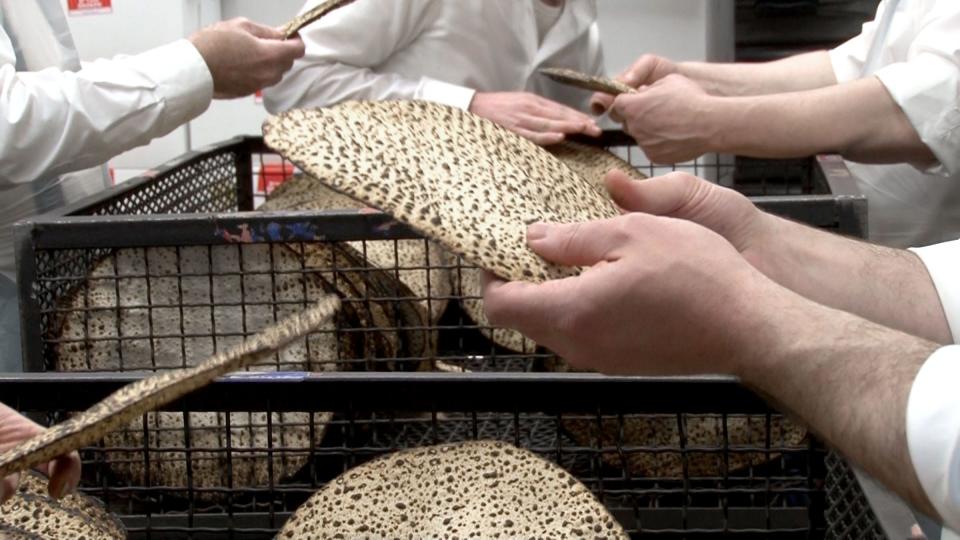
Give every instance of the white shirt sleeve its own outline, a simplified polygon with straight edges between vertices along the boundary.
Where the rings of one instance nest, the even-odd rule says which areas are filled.
[[[957,390],[957,384],[960,379],[960,346],[954,345],[937,350],[924,364],[913,383],[908,401],[907,416],[907,439],[910,457],[919,480],[928,498],[943,520],[945,526],[960,531],[960,394]]]
[[[960,393],[956,390],[960,378],[960,345],[939,348],[924,364],[913,383],[908,401],[906,434],[911,461],[925,493],[948,527],[960,531]],[[955,341],[960,343],[960,240],[913,250],[925,264],[936,287]]]
[[[401,2],[392,0],[381,2],[357,2],[339,9],[301,32],[301,36],[306,46],[306,53],[285,76],[282,82],[264,91],[264,104],[270,112],[275,113],[299,107],[319,107],[332,105],[347,100],[422,99],[465,109],[471,104],[476,91],[472,89],[426,77],[408,79],[394,73],[378,72],[376,67],[385,62],[396,52],[410,45],[439,13],[444,7],[436,0],[409,0]],[[307,11],[321,0],[312,0],[303,7]]]
[[[911,250],[921,259],[928,271],[939,296],[955,343],[960,343],[960,240],[949,242]]]
[[[93,62],[76,72],[48,69],[37,72],[18,72],[9,64],[0,67],[0,148],[0,183],[23,183],[101,164],[113,156],[162,136],[205,111],[212,99],[213,81],[204,59],[189,41],[181,40],[137,55]]]
[[[863,72],[877,28],[878,23],[882,18],[887,2],[881,2],[875,19],[863,25],[861,34],[830,51],[829,55],[837,81],[841,83],[861,79]]]
[[[924,142],[938,159],[940,163],[926,172],[947,175],[960,174],[960,40],[956,39],[960,24],[960,5],[954,0],[939,0],[929,13],[923,15],[922,24],[909,48],[906,61],[888,65],[878,70],[876,74],[906,115]]]
[[[960,41],[955,37],[960,26],[960,4],[954,0],[928,0],[924,2],[915,1],[895,16],[911,19],[899,22],[898,27],[909,29],[905,36],[889,36],[884,55],[900,60],[881,67],[874,75],[882,82],[894,100],[903,111],[923,141],[938,159],[938,163],[924,171],[944,176],[960,174]],[[837,80],[841,83],[861,78],[879,25],[890,4],[885,0],[880,6],[875,20],[864,25],[862,34],[830,52],[830,57]]]

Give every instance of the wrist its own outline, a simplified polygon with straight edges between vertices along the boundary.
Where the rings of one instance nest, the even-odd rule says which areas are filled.
[[[743,117],[740,107],[739,100],[707,94],[703,98],[703,103],[700,109],[700,121],[704,131],[702,135],[707,142],[708,152],[717,153],[734,153],[735,151],[740,129],[738,119]]]
[[[783,230],[783,219],[763,211],[754,205],[748,217],[742,220],[739,230],[734,233],[735,240],[734,244],[751,264],[765,275],[772,278],[774,267],[779,259],[778,249],[782,246]]]
[[[730,89],[726,88],[720,81],[715,73],[718,68],[716,64],[705,62],[683,62],[677,64],[675,68],[675,72],[697,83],[704,91],[713,96],[722,97],[731,95]]]
[[[830,320],[846,314],[819,305],[775,283],[767,278],[745,295],[739,309],[742,319],[735,346],[738,353],[731,361],[731,372],[745,384],[768,394],[776,394],[775,382],[787,371],[784,366],[794,362],[808,361],[808,350],[823,339]]]

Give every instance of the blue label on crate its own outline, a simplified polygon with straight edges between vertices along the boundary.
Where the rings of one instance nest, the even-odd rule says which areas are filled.
[[[310,374],[306,372],[283,371],[285,372],[241,372],[229,374],[223,377],[223,380],[228,381],[267,380],[274,381],[292,381],[297,382],[305,380]]]
[[[250,224],[244,223],[236,225],[231,228],[217,226],[214,231],[214,236],[220,238],[229,243],[250,243],[302,241],[323,241],[326,237],[318,231],[316,225],[310,222],[300,222],[282,223],[270,222],[265,224],[257,223]]]

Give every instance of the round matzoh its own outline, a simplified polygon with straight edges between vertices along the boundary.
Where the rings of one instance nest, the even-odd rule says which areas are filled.
[[[49,540],[40,536],[23,530],[13,526],[0,523],[0,540]]]
[[[619,468],[627,467],[636,477],[679,479],[691,477],[721,477],[725,470],[732,471],[763,464],[779,456],[777,452],[766,453],[763,449],[767,440],[767,422],[764,416],[746,417],[729,416],[724,427],[724,420],[718,416],[685,415],[683,445],[689,450],[681,454],[681,438],[676,415],[651,415],[642,417],[630,416],[621,420],[604,419],[599,426],[596,419],[564,419],[563,426],[580,444],[625,447],[677,449],[673,451],[604,452],[600,456],[608,465]],[[773,418],[769,425],[772,446],[799,447],[807,435],[804,428],[786,419]],[[707,451],[690,451],[691,447]]]
[[[459,294],[464,312],[472,319],[483,335],[501,347],[518,353],[533,354],[536,350],[536,343],[514,329],[493,327],[485,313],[482,296],[482,271],[476,268],[465,268],[460,270],[459,275]]]
[[[623,94],[636,93],[636,89],[620,81],[604,77],[589,75],[573,70],[561,68],[544,68],[539,70],[540,73],[559,83],[589,91],[606,93],[615,96]]]
[[[633,179],[638,180],[644,180],[648,177],[629,163],[611,152],[595,146],[566,141],[561,143],[546,147],[547,151],[559,159],[572,170],[586,180],[592,185],[601,189],[601,194],[605,197],[609,197],[604,182],[605,176],[614,169],[623,172]]]
[[[291,38],[308,25],[312,24],[325,16],[329,13],[354,2],[356,0],[326,0],[315,7],[299,15],[284,25],[280,30],[286,39]]]
[[[436,335],[422,331],[429,324],[426,306],[421,308],[410,303],[374,299],[414,297],[415,293],[402,280],[398,281],[394,273],[365,269],[369,267],[379,268],[369,252],[364,258],[362,242],[306,245],[308,266],[325,276],[326,280],[335,284],[344,298],[358,300],[347,304],[355,304],[359,312],[368,314],[357,327],[367,330],[356,335],[396,345],[391,348],[381,348],[363,355],[364,359],[388,359],[400,356],[413,357],[431,357],[435,352]],[[271,212],[337,209],[363,207],[360,203],[331,190],[309,176],[300,175],[283,183],[271,193],[267,201],[258,209]],[[387,253],[386,246],[373,250],[374,255]],[[344,272],[343,268],[357,269]]]
[[[360,336],[365,343],[373,342],[374,347],[365,349],[363,365],[368,360],[396,358],[400,355],[415,358],[422,358],[431,354],[430,336],[424,330],[427,324],[426,313],[411,302],[376,299],[410,298],[414,295],[395,276],[379,269],[370,267],[359,252],[345,244],[309,244],[304,246],[305,258],[305,270],[314,272],[326,281],[334,284],[348,305],[356,307],[358,312],[369,314],[369,320],[362,317],[357,328],[366,330],[352,333]],[[399,364],[391,368],[403,368]]]
[[[601,148],[572,142],[565,142],[544,148],[588,182],[605,198],[609,196],[604,183],[605,175],[612,170],[618,170],[637,180],[647,179],[644,175],[628,163],[617,156]],[[469,268],[460,271],[461,300],[464,311],[480,328],[482,333],[498,345],[512,351],[523,353],[533,353],[536,349],[536,343],[514,330],[501,328],[491,328],[483,307],[481,270]]]
[[[35,538],[45,540],[74,540],[84,538],[91,540],[123,540],[128,537],[123,524],[106,510],[101,502],[83,495],[71,494],[58,501],[49,497],[46,491],[47,479],[35,472],[31,471],[23,474],[16,494],[0,507],[0,538],[21,539]]]
[[[277,540],[315,540],[336,538],[628,538],[622,528],[586,487],[561,468],[527,451],[500,442],[478,441],[408,450],[382,457],[347,472],[331,482],[300,507],[280,531]]]
[[[560,267],[537,257],[526,245],[526,227],[533,222],[573,223],[609,218],[619,215],[616,207],[579,176],[540,147],[480,117],[452,107],[420,101],[385,101],[381,102],[348,102],[328,109],[293,110],[272,118],[264,124],[265,142],[304,170],[341,192],[390,213],[474,264],[511,280],[543,281],[577,274],[579,269]]]
[[[431,326],[437,323],[447,306],[447,298],[456,293],[460,296],[463,308],[485,336],[498,345],[512,351],[533,353],[537,345],[514,330],[491,327],[483,310],[481,295],[481,272],[474,268],[464,268],[455,273],[447,269],[453,264],[453,256],[434,243],[427,244],[419,240],[400,240],[395,243],[391,241],[366,241],[366,259],[373,265],[388,271],[398,268],[430,267],[429,284],[426,270],[400,270],[396,273],[418,298],[429,299],[418,302],[424,311],[429,309]],[[259,209],[263,211],[281,211],[363,209],[367,206],[352,198],[334,191],[315,178],[307,175],[298,175],[277,187]],[[564,157],[579,165],[594,164],[600,161],[594,153],[571,148],[564,152]],[[365,248],[362,242],[351,242],[351,246],[359,252]]]
[[[315,302],[327,294],[322,282],[302,272],[302,259],[282,246],[252,245],[239,250],[236,246],[124,249],[104,259],[91,272],[87,283],[69,297],[58,334],[56,364],[58,371],[122,371],[166,369],[196,365],[199,360],[242,342],[242,332],[256,331]],[[305,412],[271,413],[272,438],[269,442],[266,412],[229,413],[229,435],[227,413],[190,412],[188,431],[182,413],[163,412],[147,414],[146,438],[141,418],[104,436],[104,458],[121,481],[143,486],[149,473],[150,484],[182,488],[187,478],[187,448],[211,450],[189,450],[194,488],[209,488],[233,485],[266,486],[285,476],[292,475],[306,463],[310,447],[310,414]],[[327,371],[336,369],[338,343],[333,320],[322,331],[295,342],[271,360],[249,368],[253,371]],[[315,436],[319,441],[330,414],[314,415]],[[275,477],[270,479],[267,448],[291,449],[272,453]],[[144,448],[152,449],[149,471],[143,465]],[[233,450],[229,458],[225,450],[228,442]]]
[[[451,266],[451,256],[437,244],[416,240],[400,240],[395,242],[385,241],[349,242],[360,257],[364,256],[370,264],[392,273],[397,269],[396,274],[415,296],[422,307],[429,310],[431,324],[435,324],[446,309],[447,299],[450,295],[450,273],[447,267]],[[315,210],[366,209],[363,203],[333,190],[315,178],[305,175],[299,175],[281,184],[259,209],[265,211]],[[429,276],[424,268],[431,268]]]
[[[340,300],[335,296],[324,296],[315,305],[294,314],[246,339],[241,343],[200,362],[195,367],[171,370],[151,375],[121,388],[86,410],[46,430],[0,455],[0,478],[35,467],[66,453],[89,446],[113,431],[154,410],[213,382],[216,378],[261,362],[295,341],[317,331],[334,318],[340,307]]]

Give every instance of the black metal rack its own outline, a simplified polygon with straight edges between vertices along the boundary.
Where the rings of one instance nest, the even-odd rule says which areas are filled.
[[[522,447],[565,466],[597,495],[630,533],[666,538],[712,535],[751,538],[822,538],[825,533],[824,449],[812,441],[791,445],[771,435],[758,446],[700,446],[689,444],[638,446],[617,436],[577,442],[565,433],[570,422],[625,422],[652,415],[667,415],[682,428],[691,419],[710,414],[725,423],[750,416],[768,425],[780,416],[732,379],[715,377],[658,379],[542,374],[386,374],[382,373],[290,374],[280,379],[270,374],[230,376],[163,409],[172,412],[201,411],[335,412],[324,439],[309,450],[309,473],[294,479],[271,478],[269,485],[256,490],[260,500],[249,502],[251,491],[243,486],[218,490],[218,494],[258,507],[258,512],[238,512],[224,501],[202,502],[202,490],[159,485],[113,486],[105,446],[84,450],[84,491],[102,499],[128,523],[132,538],[268,538],[297,505],[336,474],[385,453],[415,446],[478,439],[497,439]],[[0,391],[18,410],[54,415],[87,407],[138,376],[133,374],[91,375],[41,374],[0,378]],[[737,470],[721,465],[714,474],[671,478],[632,477],[628,467],[615,467],[603,457],[614,455],[621,459],[640,454],[671,453],[685,464],[704,454],[730,457],[747,452],[767,455],[763,466]],[[195,448],[180,450],[186,454],[207,450]],[[289,450],[278,447],[269,450],[280,454]],[[228,454],[229,444],[218,452]]]
[[[257,213],[253,186],[265,163],[283,162],[256,138],[238,138],[183,157],[143,176],[49,216],[43,216],[15,226],[24,356],[26,378],[0,379],[5,401],[53,421],[86,406],[137,374],[99,372],[167,369],[232,343],[310,301],[304,282],[321,275],[326,286],[339,284],[345,307],[360,315],[313,336],[333,346],[328,373],[303,374],[315,353],[307,339],[293,362],[279,353],[271,363],[277,374],[247,373],[228,378],[168,408],[166,419],[148,415],[133,431],[84,451],[86,490],[105,500],[130,526],[135,538],[269,538],[305,497],[346,468],[389,451],[427,444],[491,437],[529,448],[563,465],[590,487],[632,533],[679,538],[718,534],[735,537],[826,537],[843,516],[826,508],[830,477],[823,448],[730,379],[644,379],[546,373],[559,361],[548,351],[525,347],[520,353],[489,342],[490,329],[464,315],[466,263],[454,260],[441,264],[400,264],[400,242],[420,243],[425,254],[433,248],[411,229],[382,214],[352,211]],[[866,200],[855,193],[852,177],[837,157],[772,162],[713,155],[672,168],[649,164],[623,133],[610,132],[598,141],[651,176],[681,169],[749,194],[764,209],[811,225],[862,238],[866,235]],[[403,305],[441,302],[448,307],[440,320],[412,323],[400,316]],[[420,297],[396,285],[375,285],[417,271],[425,273],[429,292]],[[377,243],[390,242],[396,256],[390,268],[373,268],[362,259]],[[454,282],[447,293],[435,293],[428,283],[435,270],[447,273]],[[77,373],[53,373],[64,354],[89,363]],[[441,364],[468,372],[454,375],[392,372],[441,368]],[[437,340],[433,350],[411,348],[422,334]],[[198,477],[212,463],[225,474],[214,481]],[[323,248],[332,258],[307,264],[309,251]],[[108,359],[109,370],[94,366],[94,352]],[[174,483],[157,472],[183,471]],[[223,322],[225,312],[240,314],[232,326]],[[124,327],[128,319],[140,321],[135,333]],[[355,241],[355,256],[340,247]],[[289,442],[287,432],[310,442]],[[290,296],[291,282],[305,290]],[[400,345],[377,348],[391,338]],[[385,314],[375,320],[374,306]]]

